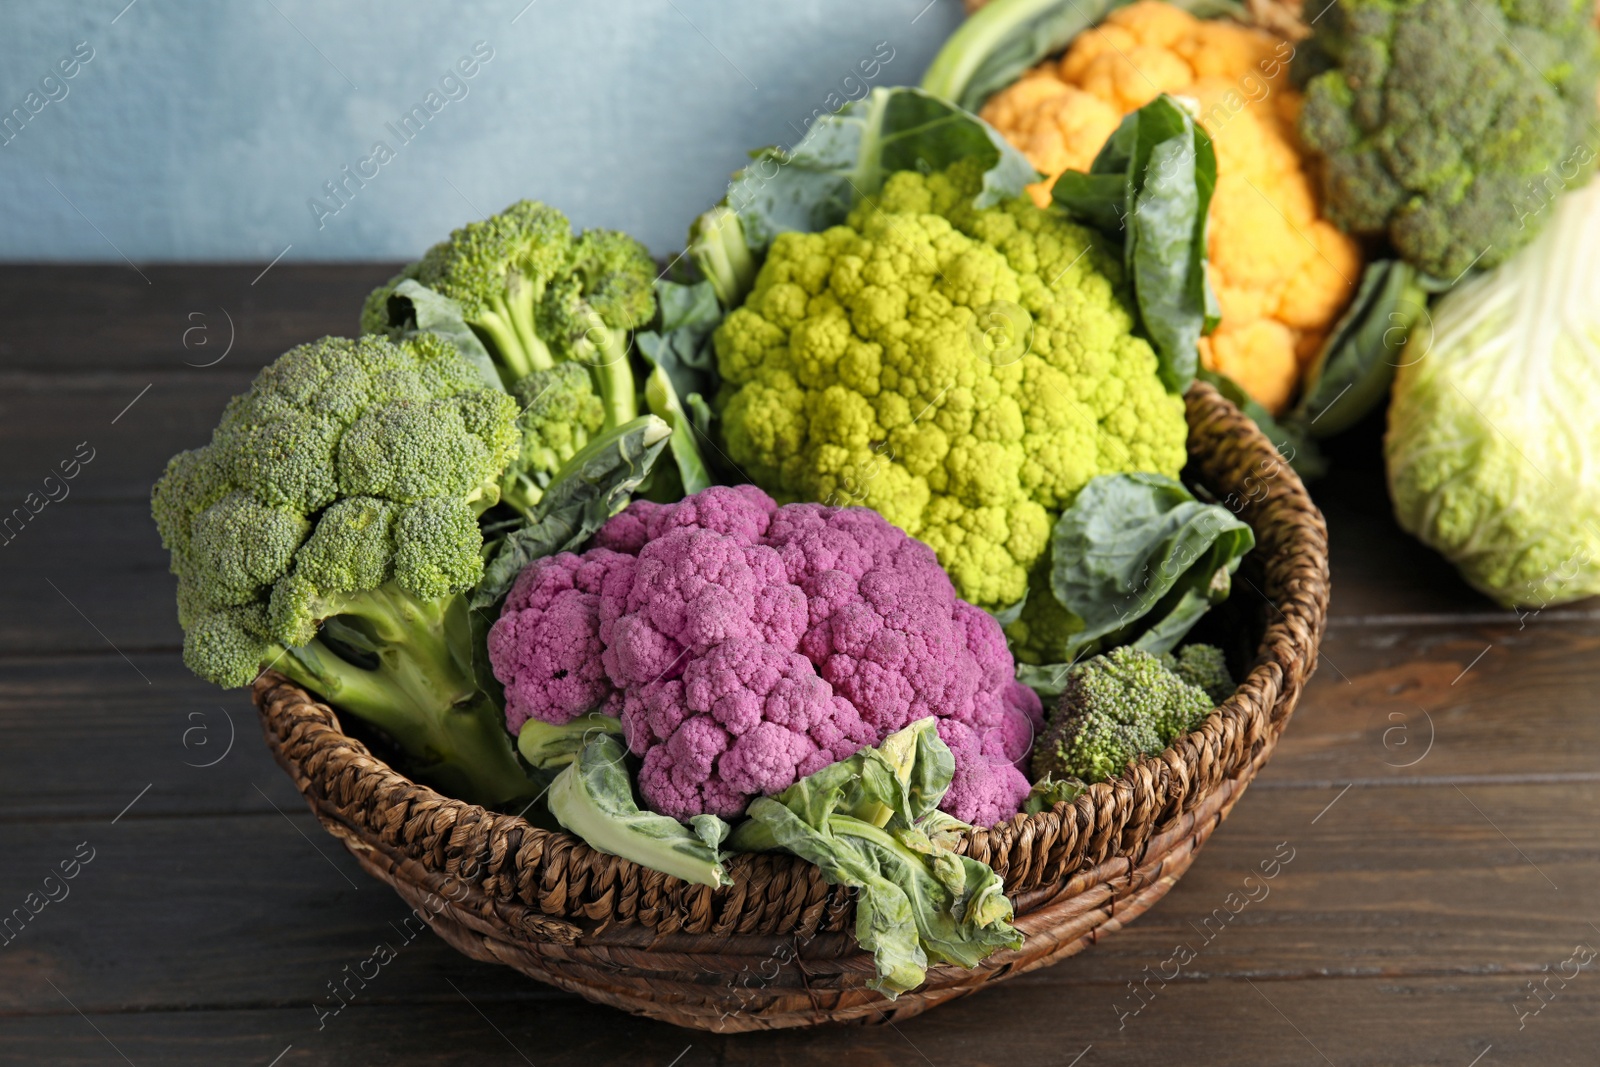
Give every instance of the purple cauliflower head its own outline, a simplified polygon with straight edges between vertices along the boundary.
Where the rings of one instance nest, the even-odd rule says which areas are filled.
[[[984,826],[1016,814],[1030,786],[1021,769],[1043,713],[1037,696],[1018,681],[999,626],[990,614],[959,600],[933,552],[869,510],[798,503],[781,507],[755,486],[714,487],[672,505],[637,501],[602,527],[591,550],[539,559],[521,573],[489,635],[493,671],[506,687],[508,727],[515,733],[529,717],[558,724],[595,709],[620,716],[630,750],[642,759],[639,789],[652,809],[683,819],[706,811],[727,817],[741,813],[754,796],[772,794],[924,717],[937,716],[939,733],[956,757],[956,775],[940,807],[961,820]]]

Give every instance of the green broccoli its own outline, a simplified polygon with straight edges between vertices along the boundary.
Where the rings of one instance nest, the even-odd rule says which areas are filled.
[[[1125,645],[1083,662],[1071,671],[1057,708],[1033,751],[1031,769],[1035,778],[1077,778],[1087,782],[1102,781],[1120,774],[1134,758],[1159,752],[1176,738],[1196,728],[1215,706],[1212,698],[1167,667],[1159,656]]]
[[[629,334],[648,325],[655,314],[654,265],[644,245],[616,231],[589,230],[574,238],[567,217],[555,209],[533,201],[520,201],[494,216],[462,227],[368,297],[362,316],[362,332],[400,337],[416,328],[414,308],[395,289],[408,278],[457,303],[465,321],[485,347],[507,389],[514,389],[527,377],[571,360],[587,367],[610,430],[638,415],[637,391],[629,357]]]
[[[1161,657],[1163,663],[1181,679],[1192,686],[1204,690],[1214,705],[1219,704],[1231,694],[1236,687],[1227,667],[1225,657],[1221,649],[1214,646],[1202,644],[1192,644]]]
[[[1536,235],[1561,187],[1580,184],[1593,168],[1600,45],[1589,0],[1340,0],[1320,23],[1299,69],[1310,76],[1299,127],[1304,144],[1320,158],[1327,212],[1334,222],[1357,235],[1387,235],[1402,259],[1439,278],[1454,279],[1471,267],[1494,267]]]
[[[502,500],[526,515],[538,504],[555,473],[603,429],[607,415],[584,367],[570,362],[530,374],[514,384],[511,390],[521,409],[517,424],[522,433],[521,458],[508,469],[502,488]]]
[[[476,370],[445,341],[423,334],[409,341],[324,339],[292,349],[262,371],[248,392],[230,401],[209,445],[176,455],[153,490],[152,510],[177,578],[185,662],[197,675],[224,686],[244,686],[269,667],[381,729],[417,760],[417,775],[459,797],[494,803],[530,793],[533,785],[517,762],[499,710],[476,684],[466,599],[483,572],[478,516],[498,501],[503,471],[518,456],[517,404],[506,392],[486,387]]]

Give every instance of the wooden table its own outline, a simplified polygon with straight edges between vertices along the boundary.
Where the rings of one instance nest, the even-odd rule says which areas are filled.
[[[1030,1064],[1594,1064],[1600,1061],[1600,961],[1573,971],[1600,948],[1600,612],[1592,603],[1518,618],[1470,593],[1441,561],[1397,531],[1388,512],[1373,424],[1346,438],[1317,494],[1332,527],[1335,597],[1320,668],[1272,762],[1176,889],[1138,923],[1086,954],[897,1026],[717,1037],[635,1019],[460,956],[428,934],[413,941],[338,1015],[318,1016],[336,984],[395,932],[406,908],[322,832],[265,750],[246,694],[216,691],[184,670],[167,561],[148,516],[147,491],[172,452],[204,443],[226,399],[245,388],[257,368],[296,342],[355,329],[362,298],[387,267],[272,267],[12,267],[0,271],[0,509],[43,505],[0,551],[0,913],[29,915],[0,948],[0,1064],[41,1064],[631,1064],[687,1067],[775,1063]],[[1273,857],[1291,857],[1268,883],[1243,881]],[[78,456],[72,481],[45,480]]]

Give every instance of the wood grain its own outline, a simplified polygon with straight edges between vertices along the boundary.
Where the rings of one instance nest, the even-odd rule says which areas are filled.
[[[97,372],[128,374],[176,374],[217,359],[225,349],[231,317],[235,348],[217,367],[248,375],[291,346],[328,334],[347,335],[356,332],[362,303],[368,292],[394,274],[399,265],[372,264],[334,265],[279,264],[262,275],[262,265],[152,266],[142,268],[150,283],[124,266],[0,265],[0,365],[8,372],[80,376]]]
[[[158,1062],[175,1067],[238,1063],[295,1067],[308,1064],[417,1065],[537,1064],[544,1067],[621,1063],[652,1067],[790,1067],[796,1065],[1063,1067],[1073,1063],[1111,1067],[1184,1063],[1221,1067],[1307,1067],[1314,1064],[1403,1064],[1412,1067],[1467,1067],[1472,1063],[1592,1064],[1600,980],[1586,971],[1518,1032],[1517,1006],[1527,998],[1524,977],[1508,975],[1408,979],[1374,978],[1285,983],[1244,979],[1172,983],[1121,1031],[1112,1005],[1113,989],[1074,994],[1025,977],[893,1027],[856,1027],[722,1037],[689,1033],[578,1002],[532,1005],[461,996],[445,982],[431,999],[405,1005],[351,1006],[319,1032],[309,1009],[281,1007],[196,1013],[162,1012],[81,1017],[61,1002],[62,1013],[7,1019],[0,1063],[97,1067],[104,1064]]]
[[[1068,999],[1139,980],[1187,947],[1196,957],[1182,969],[1186,981],[1246,977],[1271,980],[1534,973],[1586,935],[1600,945],[1584,916],[1600,916],[1600,857],[1592,839],[1575,838],[1545,817],[1560,803],[1591,810],[1600,802],[1600,784],[1409,788],[1367,787],[1249,794],[1170,895],[1150,913],[1096,948],[1031,977]],[[15,907],[82,840],[97,851],[61,903],[48,905],[9,947],[0,1014],[51,1011],[54,995],[45,979],[76,982],[80,1008],[101,1012],[312,1003],[343,967],[369,957],[379,941],[396,942],[407,908],[390,889],[364,876],[353,859],[316,825],[285,780],[226,763],[212,769],[220,782],[242,785],[241,810],[231,817],[172,815],[150,794],[119,820],[66,818],[7,825],[8,866],[0,878],[0,903]],[[558,995],[505,969],[474,965],[428,933],[404,949],[408,966],[385,971],[366,999],[399,1002],[429,995],[440,972],[469,992],[538,999]],[[129,783],[117,808],[132,799],[143,783]]]

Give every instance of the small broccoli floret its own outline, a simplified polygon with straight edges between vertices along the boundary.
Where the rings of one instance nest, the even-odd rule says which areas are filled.
[[[522,794],[529,786],[502,731],[498,709],[480,691],[471,669],[470,630],[464,596],[483,574],[478,516],[498,500],[503,472],[518,454],[517,405],[508,394],[485,386],[473,368],[445,341],[422,335],[398,344],[379,338],[323,340],[293,349],[263,371],[248,392],[231,400],[209,446],[175,456],[152,494],[152,509],[179,582],[179,619],[185,630],[184,662],[197,674],[224,686],[248,685],[263,669],[274,669],[390,734],[418,763],[416,773],[460,796],[494,802]]]
[[[1214,646],[1202,644],[1190,644],[1173,653],[1162,656],[1162,662],[1180,678],[1187,683],[1204,691],[1214,704],[1220,704],[1237,688],[1227,668],[1225,657],[1221,649]]]
[[[511,406],[487,391],[468,397],[454,397],[423,401],[397,400],[371,408],[344,432],[338,447],[337,468],[341,492],[408,502],[443,496],[459,497],[470,503],[485,499],[490,506],[498,499],[499,475],[518,444],[517,431],[502,416]],[[480,399],[492,399],[502,417],[488,423],[480,410],[473,412],[479,433],[469,430],[462,408]]]
[[[502,486],[502,501],[527,515],[538,504],[556,472],[602,430],[606,419],[605,410],[592,385],[589,373],[579,364],[562,363],[549,370],[532,374],[516,383],[511,390],[522,410],[517,423],[522,433],[520,459],[509,468]]]
[[[1356,234],[1387,235],[1404,260],[1433,275],[1452,280],[1471,267],[1494,267],[1538,233],[1561,187],[1581,183],[1593,169],[1596,74],[1600,69],[1600,43],[1588,0],[1399,0],[1340,0],[1319,24],[1304,61],[1315,74],[1310,78],[1298,129],[1307,148],[1320,156],[1327,210],[1332,220]]]
[[[631,331],[647,326],[655,313],[654,266],[642,244],[627,235],[616,231],[588,230],[576,241],[570,261],[570,273],[553,287],[541,310],[541,326],[563,357],[589,366],[608,417],[608,426],[620,425],[637,415],[636,389],[630,364],[628,339]]]
[[[563,213],[536,202],[520,201],[497,215],[460,227],[445,241],[433,246],[410,273],[417,281],[460,303],[467,322],[478,332],[513,380],[554,364],[549,347],[536,328],[537,310],[551,282],[565,275],[572,242],[570,225]]]
[[[1088,782],[1102,781],[1120,774],[1134,758],[1159,752],[1176,738],[1200,725],[1214,705],[1207,693],[1183,680],[1153,654],[1125,646],[1085,661],[1070,673],[1058,706],[1033,752],[1031,767],[1035,778],[1078,778]]]
[[[416,325],[409,302],[395,295],[396,287],[408,278],[458,303],[465,321],[483,343],[508,390],[533,373],[546,372],[565,360],[586,365],[605,412],[607,430],[630,420],[638,414],[636,390],[629,357],[630,333],[648,325],[655,315],[654,265],[645,246],[622,232],[589,229],[575,238],[564,214],[538,202],[520,201],[495,216],[462,227],[368,298],[362,316],[362,332],[400,336]]]

